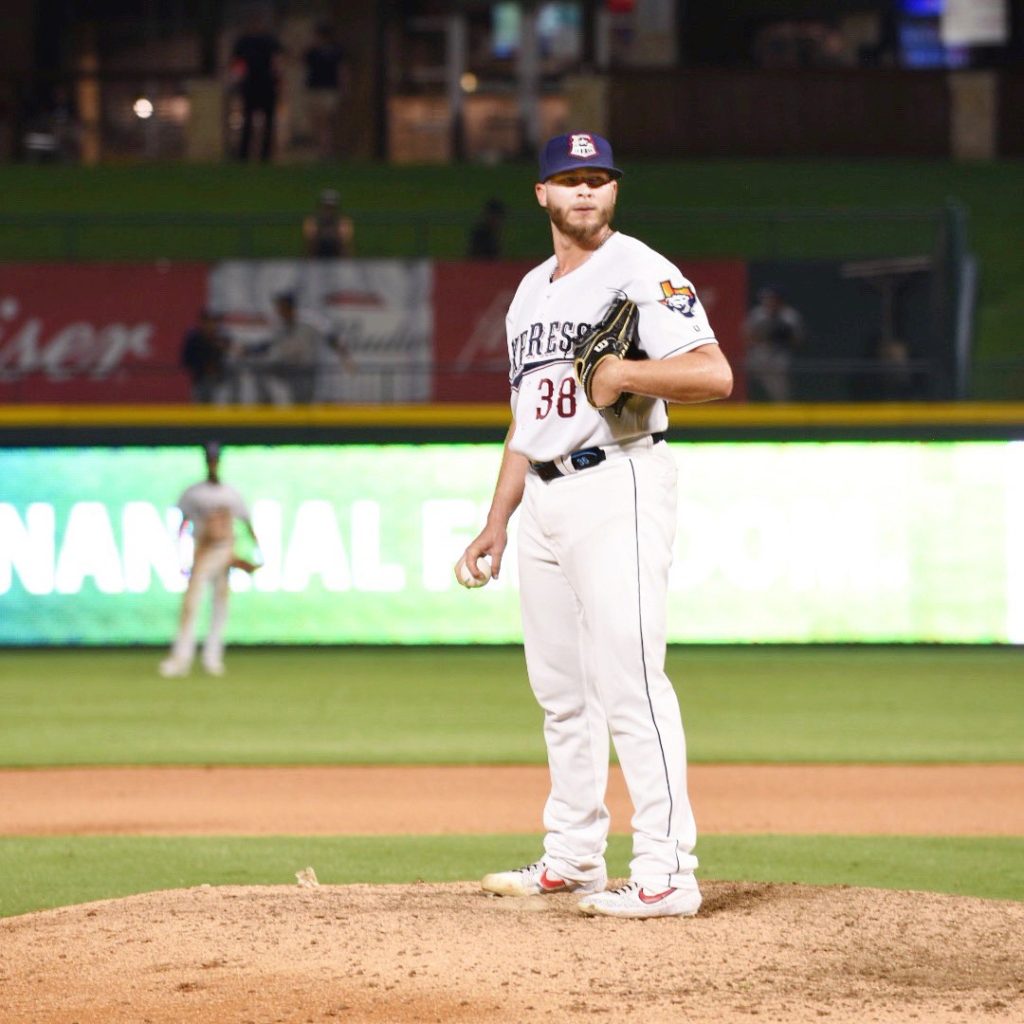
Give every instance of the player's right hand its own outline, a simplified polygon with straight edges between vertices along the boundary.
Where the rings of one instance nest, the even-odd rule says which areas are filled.
[[[491,564],[491,575],[493,579],[499,579],[502,557],[507,544],[507,533],[503,530],[499,530],[486,527],[467,547],[452,569],[457,581],[462,585],[460,577],[460,568],[464,563],[476,579],[484,583],[485,577],[476,564],[481,557],[489,556]]]

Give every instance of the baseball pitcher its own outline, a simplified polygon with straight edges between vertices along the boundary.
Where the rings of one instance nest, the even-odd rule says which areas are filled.
[[[486,875],[484,890],[506,896],[577,892],[584,914],[634,918],[694,915],[702,899],[694,876],[696,829],[687,793],[685,740],[679,705],[665,670],[668,577],[676,524],[676,467],[665,441],[668,402],[695,403],[730,395],[733,377],[693,286],[667,258],[611,227],[620,178],[608,140],[592,133],[576,132],[552,138],[543,148],[535,197],[550,219],[554,254],[522,280],[507,314],[512,420],[486,525],[461,556],[455,570],[485,580],[479,561],[489,557],[492,576],[499,576],[510,515],[519,507],[519,572],[524,645],[530,685],[543,712],[551,788],[544,812],[544,854],[527,867]],[[605,804],[611,736],[635,809],[630,877],[626,886],[608,892],[605,854],[610,815]]]

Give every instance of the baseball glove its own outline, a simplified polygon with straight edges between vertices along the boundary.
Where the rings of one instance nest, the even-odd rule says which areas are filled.
[[[611,357],[620,359],[627,358],[636,343],[638,319],[638,308],[635,302],[623,296],[615,302],[602,320],[577,342],[574,354],[574,369],[576,377],[586,396],[588,402],[596,409],[611,408],[618,414],[630,395],[622,393],[615,402],[601,407],[593,400],[592,383],[598,366],[605,359]]]

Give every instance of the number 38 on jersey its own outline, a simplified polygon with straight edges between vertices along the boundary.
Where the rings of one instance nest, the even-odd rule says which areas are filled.
[[[574,377],[566,376],[558,383],[550,377],[540,377],[537,382],[538,401],[535,411],[535,419],[544,420],[553,413],[559,417],[568,419],[574,417],[577,409],[577,383]]]

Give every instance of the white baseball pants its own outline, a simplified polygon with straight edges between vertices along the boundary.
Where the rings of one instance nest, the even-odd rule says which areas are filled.
[[[664,671],[668,580],[676,522],[676,467],[667,446],[645,439],[614,449],[602,465],[547,482],[529,472],[520,513],[519,566],[524,642],[530,685],[544,713],[551,788],[544,812],[546,861],[563,877],[587,881],[602,875],[610,815],[606,805],[610,732],[634,807],[631,879],[653,889],[693,885],[696,828],[687,793],[685,736],[677,697]]]
[[[224,633],[228,615],[229,587],[229,570],[233,555],[233,545],[230,541],[211,545],[198,549],[195,556],[187,588],[183,598],[178,631],[171,649],[171,658],[184,665],[191,665],[196,649],[195,621],[205,588],[208,583],[212,585],[212,606],[209,628],[204,642],[202,660],[205,665],[219,666],[223,661]]]

